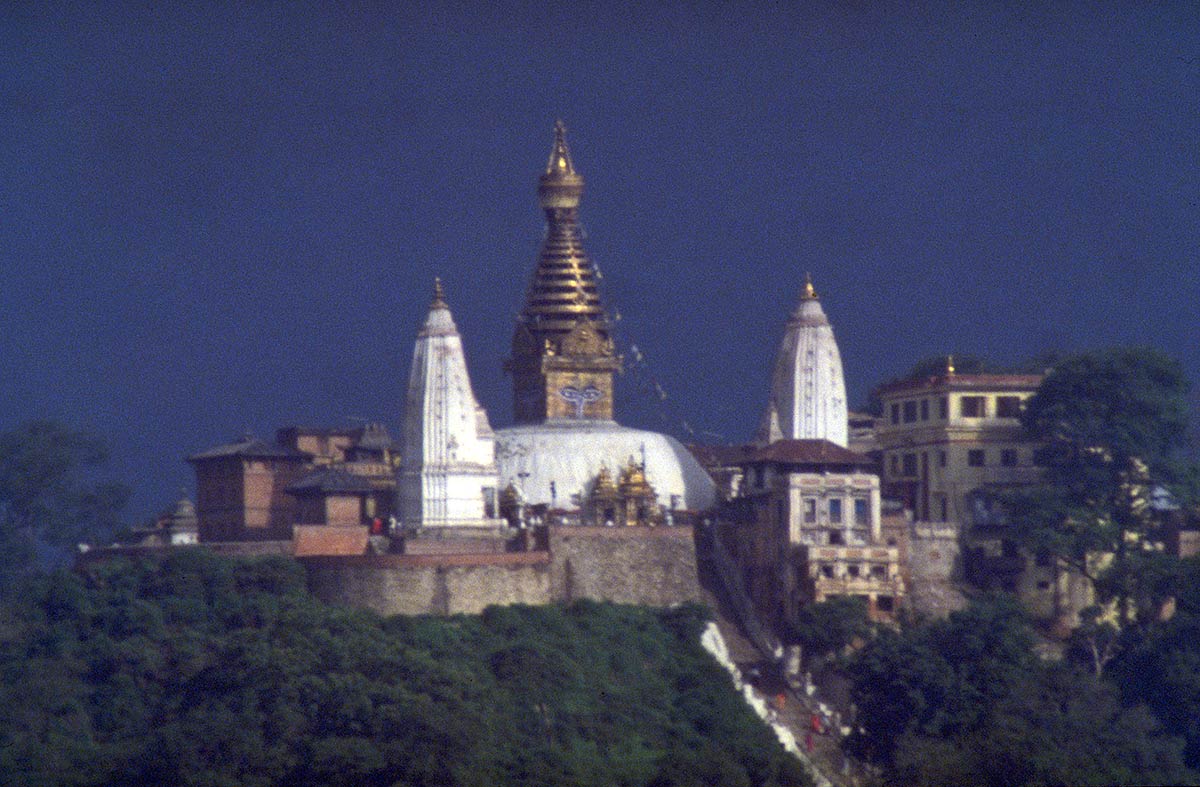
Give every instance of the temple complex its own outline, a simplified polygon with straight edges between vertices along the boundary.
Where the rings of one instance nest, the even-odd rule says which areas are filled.
[[[656,520],[655,509],[700,511],[709,508],[716,498],[712,479],[680,443],[667,435],[624,427],[613,420],[614,375],[621,370],[621,357],[615,352],[611,323],[598,295],[598,273],[584,248],[578,214],[585,181],[575,169],[567,143],[563,124],[559,121],[547,167],[538,180],[538,199],[547,221],[546,235],[513,335],[511,356],[504,365],[513,380],[515,426],[497,432],[497,458],[502,485],[511,485],[525,504],[583,512],[585,518],[608,508],[591,504],[609,493],[600,472],[611,474],[634,463],[647,486],[636,486],[641,500],[647,487],[653,490],[653,505],[633,504],[622,509],[642,512],[639,524]],[[598,522],[611,521],[601,513]]]

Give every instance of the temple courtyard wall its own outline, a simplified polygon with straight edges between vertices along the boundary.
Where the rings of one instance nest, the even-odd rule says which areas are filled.
[[[301,557],[312,593],[324,601],[368,608],[382,614],[477,614],[490,604],[543,604],[588,599],[655,606],[666,606],[701,599],[693,531],[691,527],[608,527],[554,526],[547,528],[547,549],[524,552],[480,554],[403,554]]]

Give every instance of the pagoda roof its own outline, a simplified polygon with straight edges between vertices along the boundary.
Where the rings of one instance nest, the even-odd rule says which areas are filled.
[[[369,479],[336,466],[327,466],[313,472],[286,488],[287,493],[299,496],[312,496],[332,494],[366,494],[374,491],[374,487]]]
[[[197,453],[187,457],[187,461],[194,462],[227,457],[258,458],[271,458],[297,460],[306,460],[311,459],[311,454],[269,442],[247,435],[240,440],[230,443],[217,446]]]

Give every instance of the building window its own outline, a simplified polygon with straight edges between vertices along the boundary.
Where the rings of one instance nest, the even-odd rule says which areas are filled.
[[[843,521],[842,502],[841,498],[834,498],[829,500],[828,504],[829,514],[829,521],[835,524],[839,524]]]
[[[890,418],[892,424],[898,424],[900,421],[900,405],[897,403],[893,403],[890,408],[891,414],[891,420]]]
[[[843,533],[839,530],[830,530],[828,536],[828,543],[831,545],[844,545],[844,540]]]
[[[906,423],[911,423],[917,420],[917,401],[907,401],[903,403],[903,421]]]
[[[849,564],[847,567],[846,572],[848,576],[856,578],[860,576],[860,566],[857,564]]]
[[[981,467],[985,466],[985,452],[981,449],[972,449],[967,452],[967,462],[970,467]]]
[[[915,477],[917,474],[917,459],[916,454],[903,454],[903,470],[902,475],[908,477]]]
[[[960,401],[960,413],[962,417],[973,418],[981,418],[986,417],[986,397],[980,396],[963,396]]]
[[[920,417],[921,421],[929,421],[929,402],[926,398],[920,401]]]
[[[947,465],[948,458],[946,450],[940,450],[938,453],[938,461],[939,467],[945,468]]]
[[[893,453],[890,457],[891,476],[898,476],[900,471],[899,456]]]
[[[894,600],[892,596],[884,596],[882,595],[877,597],[876,606],[877,611],[891,613],[894,609]]]
[[[947,420],[949,413],[949,406],[948,397],[944,396],[939,399],[939,418],[942,420]]]
[[[854,521],[856,525],[871,525],[871,520],[870,501],[863,498],[856,498],[854,501]]]
[[[1009,467],[1015,467],[1018,463],[1018,452],[1014,449],[1002,449],[1000,456],[1000,461],[1002,466]]]
[[[815,523],[817,520],[817,501],[813,498],[807,498],[803,501],[804,511],[804,523]]]
[[[996,403],[997,406],[996,413],[998,417],[1009,418],[1019,418],[1021,411],[1021,399],[1017,396],[998,396]]]
[[[940,501],[940,509],[941,517],[939,521],[945,522],[948,521],[948,501],[944,496]]]
[[[765,474],[763,466],[758,466],[754,468],[755,486],[760,489],[764,487],[765,483]]]
[[[876,564],[871,566],[871,576],[876,579],[886,579],[887,573],[887,566],[880,564]]]
[[[823,564],[820,566],[820,570],[823,577],[828,578],[834,578],[834,567],[829,564]]]

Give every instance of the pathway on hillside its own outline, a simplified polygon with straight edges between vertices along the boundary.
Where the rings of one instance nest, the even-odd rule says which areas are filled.
[[[731,658],[741,671],[743,676],[775,710],[776,720],[792,733],[804,759],[817,771],[819,784],[821,776],[834,787],[858,787],[868,780],[860,764],[844,759],[840,745],[840,733],[825,723],[825,733],[812,733],[812,715],[819,712],[819,694],[811,698],[786,686],[778,663],[754,645],[737,624],[721,589],[702,559],[700,567],[704,601],[714,612],[716,624],[721,633]],[[777,702],[781,694],[784,702]]]

